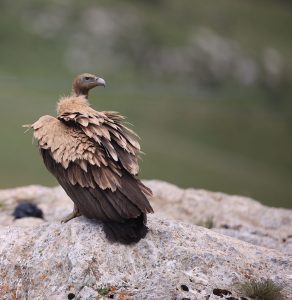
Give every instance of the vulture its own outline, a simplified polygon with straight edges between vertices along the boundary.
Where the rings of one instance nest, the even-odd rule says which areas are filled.
[[[72,92],[70,96],[61,97],[57,104],[57,117],[46,115],[41,117],[33,124],[24,126],[34,129],[34,137],[37,141],[41,156],[46,167],[54,176],[74,203],[74,210],[61,222],[66,222],[81,215],[93,219],[101,221],[105,233],[108,240],[125,244],[136,243],[146,236],[148,229],[146,225],[147,221],[146,213],[154,213],[148,199],[152,194],[151,190],[138,179],[140,147],[137,134],[125,125],[125,117],[114,111],[96,111],[90,105],[88,99],[88,93],[94,87],[106,85],[105,80],[97,76],[85,73],[78,76],[73,80]]]

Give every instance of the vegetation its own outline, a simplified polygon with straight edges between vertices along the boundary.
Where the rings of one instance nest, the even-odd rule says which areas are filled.
[[[98,288],[97,291],[100,295],[105,296],[109,293],[109,289],[107,288]]]
[[[261,300],[283,300],[285,299],[283,295],[282,294],[283,287],[269,279],[265,279],[267,280],[251,280],[247,282],[245,282],[239,285],[238,290],[241,295],[245,297],[248,297],[252,299]]]
[[[211,216],[207,218],[198,222],[197,225],[200,226],[204,227],[208,229],[211,229],[215,227],[214,220],[215,219]]]
[[[0,73],[1,107],[0,129],[1,141],[0,176],[1,188],[35,183],[52,185],[57,183],[44,169],[36,150],[32,149],[30,133],[24,134],[20,125],[30,123],[43,114],[55,114],[55,103],[58,96],[69,92],[71,79],[77,73],[85,71],[97,72],[108,81],[108,89],[95,91],[90,96],[94,107],[101,110],[116,110],[126,115],[142,138],[143,151],[147,154],[141,166],[141,177],[163,179],[185,187],[195,187],[251,196],[270,205],[291,207],[292,145],[292,42],[290,37],[292,28],[291,5],[288,1],[256,1],[224,0],[216,2],[210,0],[194,1],[128,1],[41,1],[32,0],[12,2],[5,0],[0,2]]]

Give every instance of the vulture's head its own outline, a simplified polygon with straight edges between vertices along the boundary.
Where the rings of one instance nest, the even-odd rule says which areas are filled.
[[[105,87],[106,85],[106,83],[104,79],[95,75],[94,75],[87,73],[83,73],[85,74],[81,74],[76,77],[73,82],[73,92],[77,95],[83,95],[88,96],[88,91],[97,86],[101,86]]]

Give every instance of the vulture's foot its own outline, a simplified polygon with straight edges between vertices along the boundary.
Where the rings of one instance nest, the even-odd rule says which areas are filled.
[[[71,213],[61,220],[61,223],[66,223],[71,220],[79,216],[81,216],[81,214],[76,206],[74,204],[74,208],[72,213]]]

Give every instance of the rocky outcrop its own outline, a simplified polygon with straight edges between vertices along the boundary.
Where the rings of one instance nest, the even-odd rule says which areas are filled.
[[[169,183],[158,181],[147,181],[147,185],[155,191],[155,196],[153,202],[154,209],[163,217],[177,220],[193,224],[212,227],[214,231],[252,243],[252,244],[280,250],[292,255],[292,211],[287,209],[267,207],[248,197],[229,195],[204,190],[186,189],[181,189]]]
[[[157,214],[149,216],[149,233],[145,239],[133,246],[110,244],[106,239],[98,223],[80,216],[66,224],[60,224],[59,220],[72,210],[72,203],[60,188],[48,188],[36,186],[0,191],[0,299],[135,299],[220,299],[221,293],[227,299],[239,299],[236,285],[248,279],[271,279],[284,286],[284,292],[288,298],[292,296],[291,285],[292,265],[291,256],[291,237],[289,237],[292,221],[291,211],[266,207],[250,199],[193,189],[183,190],[166,183],[155,181],[144,182],[153,189],[155,196],[152,202]],[[27,218],[14,221],[11,214],[16,204],[27,199],[36,204],[43,210],[45,219]],[[194,224],[213,226],[211,230]]]

